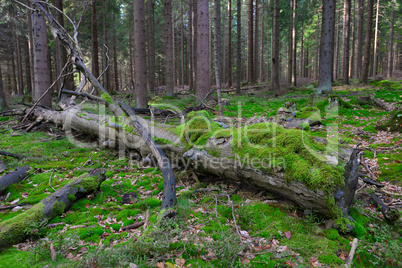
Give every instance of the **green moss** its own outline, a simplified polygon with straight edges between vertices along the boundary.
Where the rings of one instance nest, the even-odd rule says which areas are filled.
[[[310,126],[309,123],[305,122],[303,123],[299,126],[299,128],[307,131],[310,130]]]
[[[74,194],[72,194],[68,196],[68,200],[71,202],[73,202],[77,199],[76,198]]]
[[[120,224],[113,224],[109,226],[112,227],[115,231],[119,231],[121,226]]]
[[[146,205],[147,205],[151,208],[155,208],[160,206],[162,202],[158,199],[154,197],[149,197],[144,200]]]
[[[339,234],[337,229],[332,228],[328,230],[327,231],[327,238],[331,240],[340,240],[341,238],[341,236]]]
[[[113,104],[113,101],[111,97],[108,93],[104,92],[101,93],[101,98],[107,102],[111,104]]]
[[[154,140],[157,144],[162,145],[167,145],[172,144],[174,143],[170,141],[170,140],[162,138],[154,137]]]
[[[357,223],[355,225],[354,231],[353,229],[352,234],[358,238],[361,238],[365,236],[367,231],[366,230],[361,224]]]
[[[343,261],[333,253],[328,253],[330,254],[322,254],[318,256],[318,259],[321,263],[329,265],[340,265],[344,263],[344,261]]]
[[[60,201],[61,202],[56,201],[55,203],[54,201],[53,208],[53,214],[55,215],[59,215],[63,213],[65,209],[65,207],[66,207],[64,203]]]
[[[378,129],[387,131],[388,129],[393,132],[402,132],[402,108],[398,108],[400,109],[395,109],[391,114],[391,118],[383,124],[381,124],[376,128]]]
[[[14,217],[10,219],[6,220],[0,222],[0,248],[4,248],[10,245],[16,244],[23,241],[27,234],[24,231],[28,223],[37,222],[43,221],[45,219],[43,213],[44,206],[41,202],[26,211],[21,213]]]
[[[309,118],[310,120],[315,121],[321,120],[320,114],[320,110],[316,107],[312,106],[314,107],[306,107],[302,108],[299,112],[296,113],[296,117],[301,118],[305,118],[305,119]]]
[[[247,161],[250,159],[263,159],[260,164],[253,167],[268,170],[275,167],[280,167],[284,169],[285,175],[288,180],[300,180],[312,189],[320,189],[326,191],[332,191],[333,187],[343,185],[343,168],[329,165],[320,153],[326,148],[323,145],[314,141],[312,137],[305,135],[302,131],[294,129],[285,129],[274,123],[261,123],[245,127],[239,131],[233,131],[234,135],[233,139],[231,143],[234,153],[240,156],[240,160]]]

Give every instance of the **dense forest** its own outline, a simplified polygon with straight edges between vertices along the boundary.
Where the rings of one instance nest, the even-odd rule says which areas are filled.
[[[357,267],[402,267],[402,4],[399,0],[290,0],[286,1],[272,0],[87,0],[0,0],[0,267]]]

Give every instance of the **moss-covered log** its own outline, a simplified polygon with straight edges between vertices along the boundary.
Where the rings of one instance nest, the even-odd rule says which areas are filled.
[[[302,207],[312,209],[330,217],[338,218],[343,215],[347,214],[353,201],[357,183],[359,165],[356,152],[347,146],[338,144],[338,140],[331,139],[327,140],[310,136],[301,130],[293,129],[285,129],[274,123],[262,123],[235,129],[225,129],[208,117],[207,112],[190,112],[186,123],[174,129],[170,129],[165,125],[154,125],[146,121],[141,121],[165,153],[173,167],[190,168],[199,173],[228,179],[259,187],[268,191],[276,193],[293,201]],[[94,114],[87,113],[82,111],[57,112],[38,108],[33,112],[34,116],[42,116],[48,121],[53,122],[66,129],[72,128],[87,134],[108,139],[117,138],[111,134],[117,126],[109,127],[113,117],[103,119]],[[141,138],[128,127],[124,125],[123,118],[118,126],[121,130],[119,144],[126,143],[129,148],[135,148],[144,157],[150,153],[149,148]]]
[[[30,168],[28,165],[25,165],[25,166],[17,168],[15,171],[10,172],[6,174],[0,178],[0,194],[5,193],[3,192],[7,189],[6,188],[15,183],[17,183],[24,179],[28,172]]]
[[[10,219],[0,222],[0,250],[10,246],[24,241],[28,235],[25,231],[27,227],[40,223],[43,224],[50,220],[54,217],[61,214],[69,209],[75,201],[97,190],[102,182],[106,179],[105,172],[101,170],[94,170],[89,173],[82,175],[58,190],[28,210]]]

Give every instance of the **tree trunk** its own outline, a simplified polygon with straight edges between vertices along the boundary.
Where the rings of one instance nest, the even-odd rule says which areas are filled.
[[[293,11],[294,13],[293,6],[293,0],[290,0],[290,13],[289,18],[288,45],[288,84],[291,85],[292,83],[293,62],[292,51],[293,53],[293,43],[292,45],[293,40],[292,36],[293,32]]]
[[[197,63],[198,55],[197,49],[198,43],[197,39],[198,37],[198,8],[199,4],[197,0],[192,0],[193,2],[193,23],[192,27],[193,31],[193,78],[195,89],[196,92],[197,90],[197,75],[198,61]]]
[[[33,14],[30,8],[27,11],[28,32],[28,47],[29,51],[30,71],[29,69],[31,81],[30,79],[30,85],[28,85],[28,92],[26,93],[30,93],[31,96],[33,96],[34,86],[34,50],[33,31],[32,18]],[[32,3],[28,0],[28,4],[31,8],[32,7]]]
[[[60,40],[56,39],[56,72],[58,76],[67,62],[67,52]],[[72,90],[74,89],[74,78],[72,74],[69,75],[65,77],[61,77],[58,82],[58,87],[60,90],[63,86],[63,89]],[[55,14],[55,19],[63,28],[64,26],[64,17],[61,13],[56,11]],[[55,0],[54,3],[55,7],[61,11],[63,11],[63,1],[61,0]],[[73,69],[72,66],[68,66],[65,71],[65,74],[70,73],[74,70]],[[98,56],[94,54],[93,60],[94,59]]]
[[[259,82],[260,83],[264,81],[264,23],[265,25],[264,21],[265,9],[264,2],[262,2],[261,11],[261,40],[260,51],[260,55],[259,80],[258,78]]]
[[[280,96],[285,94],[284,90],[280,88],[280,83],[279,68],[280,64],[279,57],[280,50],[279,45],[280,31],[279,27],[280,21],[279,22],[280,17],[280,13],[279,0],[274,0],[273,20],[272,33],[272,53],[271,62],[272,60],[271,69],[271,82],[273,91]]]
[[[337,12],[336,8],[337,0],[333,0],[334,4],[333,13],[332,35],[331,56],[332,54],[331,71],[331,82],[335,82],[333,81],[337,78],[334,78],[335,70],[336,69],[334,65],[337,63],[336,58],[337,60],[336,54],[338,51],[337,47],[336,49],[335,47],[337,43],[338,31],[335,29],[337,24],[336,25],[337,19]]]
[[[144,4],[144,0],[134,0],[134,25],[135,61],[135,108],[147,108],[148,104],[147,84],[146,67],[146,58],[145,37]]]
[[[236,95],[240,95],[241,93],[241,70],[242,66],[241,63],[241,7],[242,3],[241,0],[237,0],[237,43],[236,68]]]
[[[197,3],[197,56],[196,95],[197,103],[200,103],[210,99],[209,90],[210,92],[210,67],[208,51],[209,51],[209,11],[208,0],[198,0]]]
[[[155,83],[156,79],[155,74],[156,73],[155,68],[155,53],[154,20],[154,16],[155,0],[147,0],[148,14],[147,24],[148,46],[148,73],[149,91],[154,94],[155,94]]]
[[[374,43],[374,47],[373,64],[372,68],[373,70],[373,77],[375,77],[377,72],[377,46],[378,34],[379,16],[379,11],[380,5],[379,0],[377,0],[376,9],[376,22],[375,26]]]
[[[115,91],[119,91],[120,88],[119,83],[119,77],[118,62],[117,43],[117,34],[118,33],[114,32],[113,37],[113,54],[114,60],[113,58],[114,64],[114,73],[115,87]],[[113,13],[113,24],[116,25],[115,20],[115,16]],[[145,40],[144,41],[145,43]]]
[[[1,67],[1,62],[0,64],[0,111],[4,111],[9,109],[9,108],[6,101],[6,97],[5,90],[3,84],[2,72]]]
[[[315,71],[314,69],[315,76],[315,80],[318,80],[319,78],[319,67],[320,49],[320,35],[319,37],[320,32],[319,28],[320,18],[320,14],[318,14],[318,18],[316,28],[316,40],[315,45],[316,43],[315,63]]]
[[[388,55],[387,72],[387,76],[388,78],[392,77],[393,69],[393,49],[394,43],[393,45],[394,33],[395,14],[395,2],[396,1],[392,0],[392,8],[391,15],[390,30],[390,34],[388,48]]]
[[[13,80],[11,87],[12,85],[12,91],[9,92],[12,92],[15,94],[18,94],[18,86],[16,70],[16,64],[15,62],[16,50],[14,46],[12,49],[11,65],[12,69],[12,82]]]
[[[339,50],[339,27],[338,29],[339,21],[339,17],[341,16],[335,16],[334,21],[335,28],[334,33],[334,39],[333,52],[332,50],[333,56],[333,66],[332,81],[336,81],[338,78],[339,68],[338,63],[340,51]],[[338,18],[338,22],[337,20]]]
[[[232,58],[233,54],[232,49],[232,9],[231,5],[232,1],[230,0],[228,0],[228,88],[231,88],[232,86],[233,80],[232,82],[233,74],[233,63]]]
[[[184,88],[185,80],[184,82],[185,73],[184,54],[185,56],[184,49],[184,20],[183,3],[184,5],[183,0],[181,0],[180,5],[181,20],[180,27],[180,45],[181,43],[180,50],[180,56],[181,60],[180,65],[181,65],[179,69],[180,69],[181,73],[181,85],[184,90]]]
[[[297,71],[296,73],[297,67],[297,63],[296,58],[297,54],[297,45],[296,26],[296,14],[297,4],[297,0],[292,0],[293,2],[292,9],[293,7],[292,18],[292,52],[291,54],[293,59],[292,60],[293,65],[292,66],[293,69],[292,70],[291,83],[293,87],[296,87],[297,85]]]
[[[24,241],[28,235],[25,231],[29,224],[35,223],[37,224],[47,222],[56,216],[60,215],[69,209],[76,200],[84,197],[96,191],[100,185],[106,178],[104,172],[100,172],[95,170],[88,174],[84,174],[68,184],[62,187],[57,191],[41,201],[40,203],[10,219],[6,220],[0,222],[0,250]]]
[[[362,70],[360,80],[361,84],[362,83],[368,84],[369,69],[370,63],[371,45],[372,29],[373,9],[373,4],[374,6],[373,0],[368,0],[367,7],[367,17],[366,34],[365,41],[364,54],[364,58],[362,66]]]
[[[129,84],[129,88],[133,88],[132,89],[131,93],[134,94],[134,87],[133,89],[134,81],[134,70],[133,47],[133,34],[132,30],[133,28],[129,27],[131,28],[129,31],[129,58],[130,73],[129,77],[130,79]],[[149,65],[150,64],[148,60],[148,67]],[[149,55],[151,53],[148,53],[148,57]],[[149,48],[148,46],[148,50],[149,52]],[[152,93],[152,88],[151,91]],[[149,45],[149,42],[148,43]]]
[[[289,178],[285,179],[284,171],[279,169],[271,168],[269,172],[262,171],[252,165],[242,162],[233,150],[237,148],[232,146],[230,141],[222,143],[216,138],[210,138],[204,150],[200,151],[193,148],[187,151],[178,137],[166,130],[165,126],[156,126],[156,130],[152,133],[155,137],[168,139],[171,143],[161,147],[174,167],[184,167],[205,175],[209,175],[243,183],[247,185],[252,185],[261,189],[278,194],[295,202],[302,207],[313,209],[330,217],[339,217],[346,214],[353,201],[354,195],[356,189],[359,164],[356,151],[340,144],[341,148],[336,156],[338,166],[345,167],[344,184],[341,177],[338,185],[334,184],[328,191],[313,189],[301,181]],[[66,111],[59,112],[36,108],[33,115],[36,117],[41,116],[46,120],[66,129],[73,129],[97,137],[101,135],[107,139],[113,139],[113,129],[105,126],[109,119],[99,121],[99,116],[73,109]],[[140,141],[139,133],[125,132],[121,138],[134,145],[130,148],[137,149],[143,157],[150,153],[150,148]],[[220,152],[218,157],[211,156],[208,152],[216,150]],[[328,165],[328,173],[339,169],[335,166]],[[197,119],[209,120],[198,115]],[[336,204],[341,209],[342,213],[338,212]],[[328,200],[334,200],[335,197],[335,203],[328,202]],[[326,160],[317,158],[317,162]],[[149,126],[152,122],[144,122]],[[307,150],[304,146],[299,150]]]
[[[221,75],[221,61],[222,63],[221,56],[221,15],[220,8],[221,10],[220,0],[215,0],[215,37],[214,35],[215,41],[215,56],[214,54],[215,60],[215,74],[217,90],[218,99],[219,113],[220,117],[223,117],[223,112],[221,98],[221,83],[220,79]]]
[[[103,85],[109,92],[111,89],[110,67],[109,65],[110,63],[109,54],[107,46],[108,46],[108,34],[106,20],[106,18],[107,12],[103,13],[103,40],[104,44],[103,49],[103,66],[105,70],[105,72],[103,76]],[[106,10],[106,2],[107,1],[103,2],[104,7],[103,5],[104,10]]]
[[[350,16],[351,0],[344,0],[344,7],[343,28],[343,35],[342,56],[342,77],[343,81],[345,84],[349,84],[349,54],[350,32]]]
[[[259,8],[260,10],[259,3],[257,3],[261,0],[255,0],[255,17],[254,28],[255,26],[254,33],[254,56],[253,61],[254,59],[253,66],[254,71],[253,69],[254,76],[253,78],[254,82],[258,80],[259,80],[259,67],[259,33],[260,35],[259,28]]]
[[[11,185],[19,182],[24,179],[26,175],[27,175],[30,168],[30,166],[29,165],[25,165],[25,166],[17,168],[16,170],[8,173],[4,175],[0,178],[0,194],[3,194],[7,188]]]
[[[193,8],[193,0],[189,0],[189,14],[188,35],[188,52],[189,70],[188,74],[189,84],[189,90],[192,91],[194,90],[194,86],[193,73],[194,64],[193,59],[194,59],[193,54]]]
[[[165,36],[165,49],[166,57],[165,62],[166,84],[166,96],[173,96],[173,83],[174,79],[173,68],[174,61],[173,56],[173,45],[172,22],[172,7],[171,0],[167,0],[165,1],[164,2],[164,14]]]
[[[16,32],[15,32],[16,44],[16,54],[17,58],[16,59],[17,64],[17,68],[18,94],[23,96],[24,92],[23,71],[22,64],[21,48],[20,35]]]
[[[322,25],[321,35],[319,69],[319,82],[318,87],[316,90],[316,94],[328,93],[332,93],[331,79],[332,67],[331,69],[333,56],[332,53],[333,31],[334,17],[334,13],[335,5],[334,0],[323,0]]]
[[[362,63],[363,42],[363,32],[364,12],[364,0],[358,0],[358,13],[357,30],[357,34],[356,55],[356,64],[354,77],[358,79],[362,78],[361,77]]]
[[[34,82],[35,84],[32,98],[34,102],[39,99],[43,94],[51,85],[50,77],[49,75],[51,71],[49,67],[49,53],[47,43],[47,38],[46,25],[45,18],[37,11],[33,11],[33,29],[34,51]],[[51,92],[49,91],[45,96],[38,104],[51,108],[52,106]]]
[[[98,39],[97,20],[97,15],[96,0],[92,1],[92,18],[91,16],[92,22],[92,67],[92,71],[95,77],[99,77],[99,64]]]
[[[248,24],[247,31],[247,82],[252,83],[254,82],[254,64],[253,55],[254,57],[253,48],[254,44],[253,39],[253,0],[247,0],[247,9],[248,7],[247,14],[247,26]]]
[[[355,57],[356,59],[355,51],[356,33],[356,11],[355,4],[356,0],[353,0],[353,8],[352,6],[353,14],[353,20],[351,21],[352,25],[351,29],[352,33],[352,37],[351,44],[352,45],[351,49],[351,53],[349,65],[349,77],[351,77],[356,78],[354,77],[355,73]]]

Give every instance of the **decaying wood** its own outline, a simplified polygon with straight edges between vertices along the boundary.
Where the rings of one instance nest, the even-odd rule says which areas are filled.
[[[15,244],[22,242],[27,238],[27,234],[24,230],[33,224],[45,223],[54,217],[63,213],[70,208],[75,201],[92,193],[98,189],[100,185],[106,178],[105,171],[99,170],[95,170],[81,176],[64,186],[31,208],[10,219],[0,222],[0,250],[1,250]]]
[[[313,209],[332,218],[333,212],[327,202],[329,195],[320,190],[311,190],[306,185],[299,181],[288,181],[284,178],[283,173],[267,173],[241,165],[234,160],[229,141],[220,146],[225,146],[221,149],[221,157],[215,157],[209,154],[205,151],[199,151],[195,149],[187,150],[181,145],[178,137],[163,125],[157,125],[152,133],[154,138],[163,138],[171,141],[173,144],[163,145],[162,148],[173,167],[185,167],[199,174],[210,175],[258,187],[265,190],[278,194],[293,201],[302,207],[306,208]],[[103,119],[97,115],[73,109],[66,111],[57,112],[40,108],[36,108],[32,115],[37,116],[43,116],[48,122],[52,122],[66,130],[73,129],[92,136],[101,138],[101,140],[112,140],[117,139],[116,134],[116,130],[110,127],[105,126],[109,124],[107,119]],[[345,186],[341,189],[333,189],[338,192],[336,201],[340,206],[344,214],[347,213],[353,201],[358,179],[358,170],[359,164],[356,150],[342,148],[342,161],[340,162],[345,163]],[[145,158],[151,151],[138,134],[134,133],[126,132],[121,142],[127,141],[128,149],[135,149]],[[143,121],[142,124],[151,128],[150,122]],[[212,140],[211,144],[216,143],[216,140]],[[216,165],[221,162],[225,163],[222,165]],[[138,120],[144,120],[139,117]]]
[[[145,221],[140,221],[142,222],[137,222],[133,224],[128,225],[124,227],[122,227],[122,231],[126,231],[131,229],[135,229],[140,227],[144,225],[145,223]]]
[[[353,240],[350,252],[346,261],[345,267],[347,268],[351,267],[351,266],[358,243],[358,239],[357,238],[353,238],[355,239]]]
[[[7,117],[5,116],[10,116],[21,115],[21,116],[25,114],[23,110],[24,109],[14,109],[16,110],[11,110],[0,112],[0,116]]]
[[[132,125],[135,127],[136,133],[138,133],[149,147],[157,161],[158,166],[162,173],[164,180],[163,179],[164,195],[162,201],[162,208],[167,209],[173,207],[176,202],[176,188],[175,177],[169,160],[147,131],[142,125],[137,118],[135,114],[131,108],[124,103],[120,103],[120,105],[125,112],[129,115],[132,121]]]
[[[17,183],[24,179],[28,172],[30,168],[27,164],[26,166],[20,167],[16,169],[16,170],[9,173],[0,178],[0,194],[2,194],[5,190],[6,188],[15,183]]]
[[[394,209],[391,208],[384,204],[382,200],[376,195],[373,192],[370,196],[373,203],[375,207],[379,208],[381,212],[384,216],[384,218],[390,221],[395,221],[399,219],[399,214],[398,210]]]
[[[383,188],[385,185],[381,183],[376,182],[363,177],[362,178],[361,177],[362,181],[370,185],[374,185],[379,188]]]

